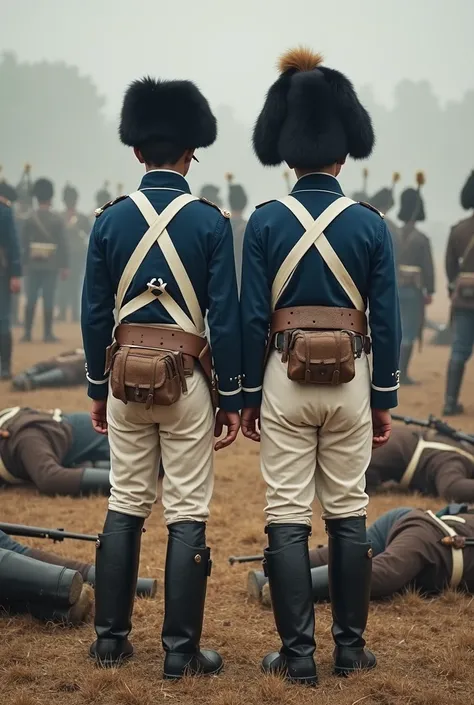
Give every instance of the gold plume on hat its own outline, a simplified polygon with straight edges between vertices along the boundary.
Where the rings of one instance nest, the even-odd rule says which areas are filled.
[[[394,185],[400,181],[401,177],[400,173],[398,172],[394,172],[392,176],[392,184]]]
[[[423,171],[418,171],[416,174],[416,182],[419,188],[420,188],[426,183],[426,179],[425,174]]]
[[[323,62],[324,58],[322,54],[313,52],[310,48],[300,46],[296,48],[288,50],[280,56],[277,65],[281,74],[291,69],[295,69],[301,72],[310,71],[318,67]]]
[[[227,172],[225,175],[225,179],[227,180],[229,184],[233,182],[234,176],[231,172]]]
[[[368,168],[364,168],[363,171],[363,175],[364,179],[367,179],[369,175],[369,171]]]
[[[32,168],[30,163],[25,163],[24,168],[24,173],[26,174],[30,173],[31,169]]]

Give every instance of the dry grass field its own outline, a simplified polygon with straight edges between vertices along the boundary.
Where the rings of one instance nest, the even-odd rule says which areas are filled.
[[[474,639],[472,598],[449,592],[437,599],[425,600],[412,593],[371,606],[367,639],[379,658],[377,670],[342,680],[331,676],[330,611],[328,605],[316,606],[320,688],[303,690],[259,673],[261,656],[279,645],[271,613],[248,601],[246,593],[247,566],[228,566],[228,555],[260,553],[264,545],[264,487],[258,470],[258,446],[242,440],[216,457],[216,484],[208,533],[215,568],[209,584],[203,643],[218,649],[226,660],[223,676],[209,680],[193,678],[177,684],[161,681],[162,653],[160,639],[163,606],[161,589],[155,600],[136,601],[132,638],[136,651],[135,658],[120,670],[99,671],[86,655],[94,635],[91,623],[78,628],[41,624],[28,617],[0,617],[0,704],[5,705],[238,705],[441,705],[471,705],[474,701]],[[88,533],[100,532],[106,510],[106,499],[54,499],[40,496],[31,488],[1,491],[0,515],[3,520],[55,527]],[[401,392],[401,411],[417,416],[440,412],[448,350],[426,346],[422,357],[417,354],[412,372],[423,384]],[[5,382],[0,385],[1,406],[28,405],[46,408],[61,406],[66,411],[88,409],[84,389],[49,390],[16,395]],[[157,504],[143,538],[140,574],[156,577],[162,585],[166,538],[161,512]],[[16,345],[15,371],[79,343],[79,331],[68,324],[56,327],[63,343],[55,345],[31,344]],[[368,519],[400,504],[438,508],[443,502],[412,496],[382,494],[372,499]],[[37,540],[34,545],[93,562],[93,545],[70,540],[56,546]],[[462,422],[464,429],[474,431],[474,367],[470,368],[463,395],[467,413]],[[316,506],[312,544],[324,542],[324,529]]]

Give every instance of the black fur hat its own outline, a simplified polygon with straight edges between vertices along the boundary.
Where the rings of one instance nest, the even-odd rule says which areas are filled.
[[[33,196],[37,199],[39,203],[45,203],[51,201],[54,195],[54,189],[52,181],[44,177],[43,177],[36,180],[33,186]]]
[[[4,180],[0,182],[0,196],[6,199],[12,203],[16,201],[18,196],[16,189]]]
[[[79,195],[77,189],[70,185],[71,184],[66,184],[63,190],[63,194],[62,195],[63,201],[67,207],[74,207],[78,200]]]
[[[208,102],[194,83],[187,81],[167,81],[145,77],[133,82],[126,91],[123,102],[119,132],[122,143],[128,146],[139,147],[151,141],[170,142],[185,148],[207,147],[215,141],[217,134],[217,124]]]
[[[382,188],[375,194],[369,199],[370,204],[383,213],[387,212],[393,207],[395,202],[393,195],[393,190],[389,188]]]
[[[229,189],[228,196],[229,204],[231,211],[243,211],[246,207],[248,203],[248,198],[245,190],[242,185],[233,183],[233,174],[229,173],[225,175],[229,185]]]
[[[400,213],[399,211],[398,219],[404,223],[425,221],[425,212],[423,199],[418,189],[409,188],[402,192],[401,196]]]
[[[463,208],[467,210],[474,209],[474,171],[471,173],[464,186],[461,193],[461,204]]]
[[[253,137],[254,150],[261,163],[268,166],[277,165],[285,161],[292,167],[308,168],[323,167],[342,160],[348,155],[356,159],[363,159],[371,154],[375,140],[373,128],[369,114],[360,102],[350,81],[341,72],[321,66],[324,57],[304,48],[299,48],[285,53],[279,61],[280,76],[268,92],[263,109],[256,122]]]
[[[222,207],[222,201],[219,194],[219,189],[216,185],[208,184],[202,187],[199,194],[200,198],[203,198],[211,202],[220,207]]]

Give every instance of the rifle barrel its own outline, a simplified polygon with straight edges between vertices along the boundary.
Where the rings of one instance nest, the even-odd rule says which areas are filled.
[[[232,567],[236,563],[242,563],[259,562],[264,559],[264,555],[255,555],[251,556],[230,556],[228,561]]]
[[[61,529],[52,529],[0,522],[0,530],[9,535],[25,537],[51,539],[55,542],[60,542],[66,539],[73,539],[85,541],[95,542],[99,539],[97,535],[89,535],[65,531]]]

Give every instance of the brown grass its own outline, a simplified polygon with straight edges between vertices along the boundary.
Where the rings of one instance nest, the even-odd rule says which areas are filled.
[[[259,672],[262,655],[279,646],[271,612],[249,602],[246,593],[247,566],[229,566],[226,559],[232,554],[260,552],[264,545],[263,525],[264,487],[258,471],[258,447],[241,440],[232,448],[216,456],[216,488],[208,534],[215,564],[209,585],[203,643],[218,649],[227,663],[221,678],[189,679],[177,684],[161,680],[162,654],[160,637],[163,609],[161,590],[154,601],[140,600],[135,605],[132,638],[137,653],[134,659],[119,670],[98,670],[86,655],[94,634],[91,624],[74,629],[42,624],[28,617],[0,615],[0,703],[7,705],[255,705],[467,705],[474,703],[474,634],[472,627],[472,597],[449,592],[437,599],[426,600],[411,592],[371,606],[366,640],[378,655],[379,665],[375,671],[340,680],[332,675],[331,619],[329,605],[317,606],[316,615],[320,685],[317,690],[295,688],[276,678],[265,677]],[[100,530],[106,511],[105,499],[49,499],[26,487],[1,492],[2,520],[60,527],[91,534]],[[402,391],[402,411],[421,416],[440,410],[447,349],[425,347],[424,357],[416,356],[413,375],[424,382],[422,387]],[[84,389],[42,391],[18,396],[0,384],[1,405],[24,404],[46,407],[61,406],[65,411],[88,409]],[[163,580],[166,535],[159,504],[147,524],[141,558],[141,574]],[[63,345],[17,345],[14,370],[79,343],[78,333],[70,326],[60,326]],[[397,494],[384,494],[373,498],[369,510],[369,519],[399,504],[426,507],[440,507],[443,501]],[[94,547],[90,544],[70,541],[55,545],[37,540],[31,544],[92,562]],[[462,425],[474,432],[474,394],[469,394],[474,377],[470,369],[463,395],[468,413]],[[316,507],[312,544],[324,543],[324,529]]]

